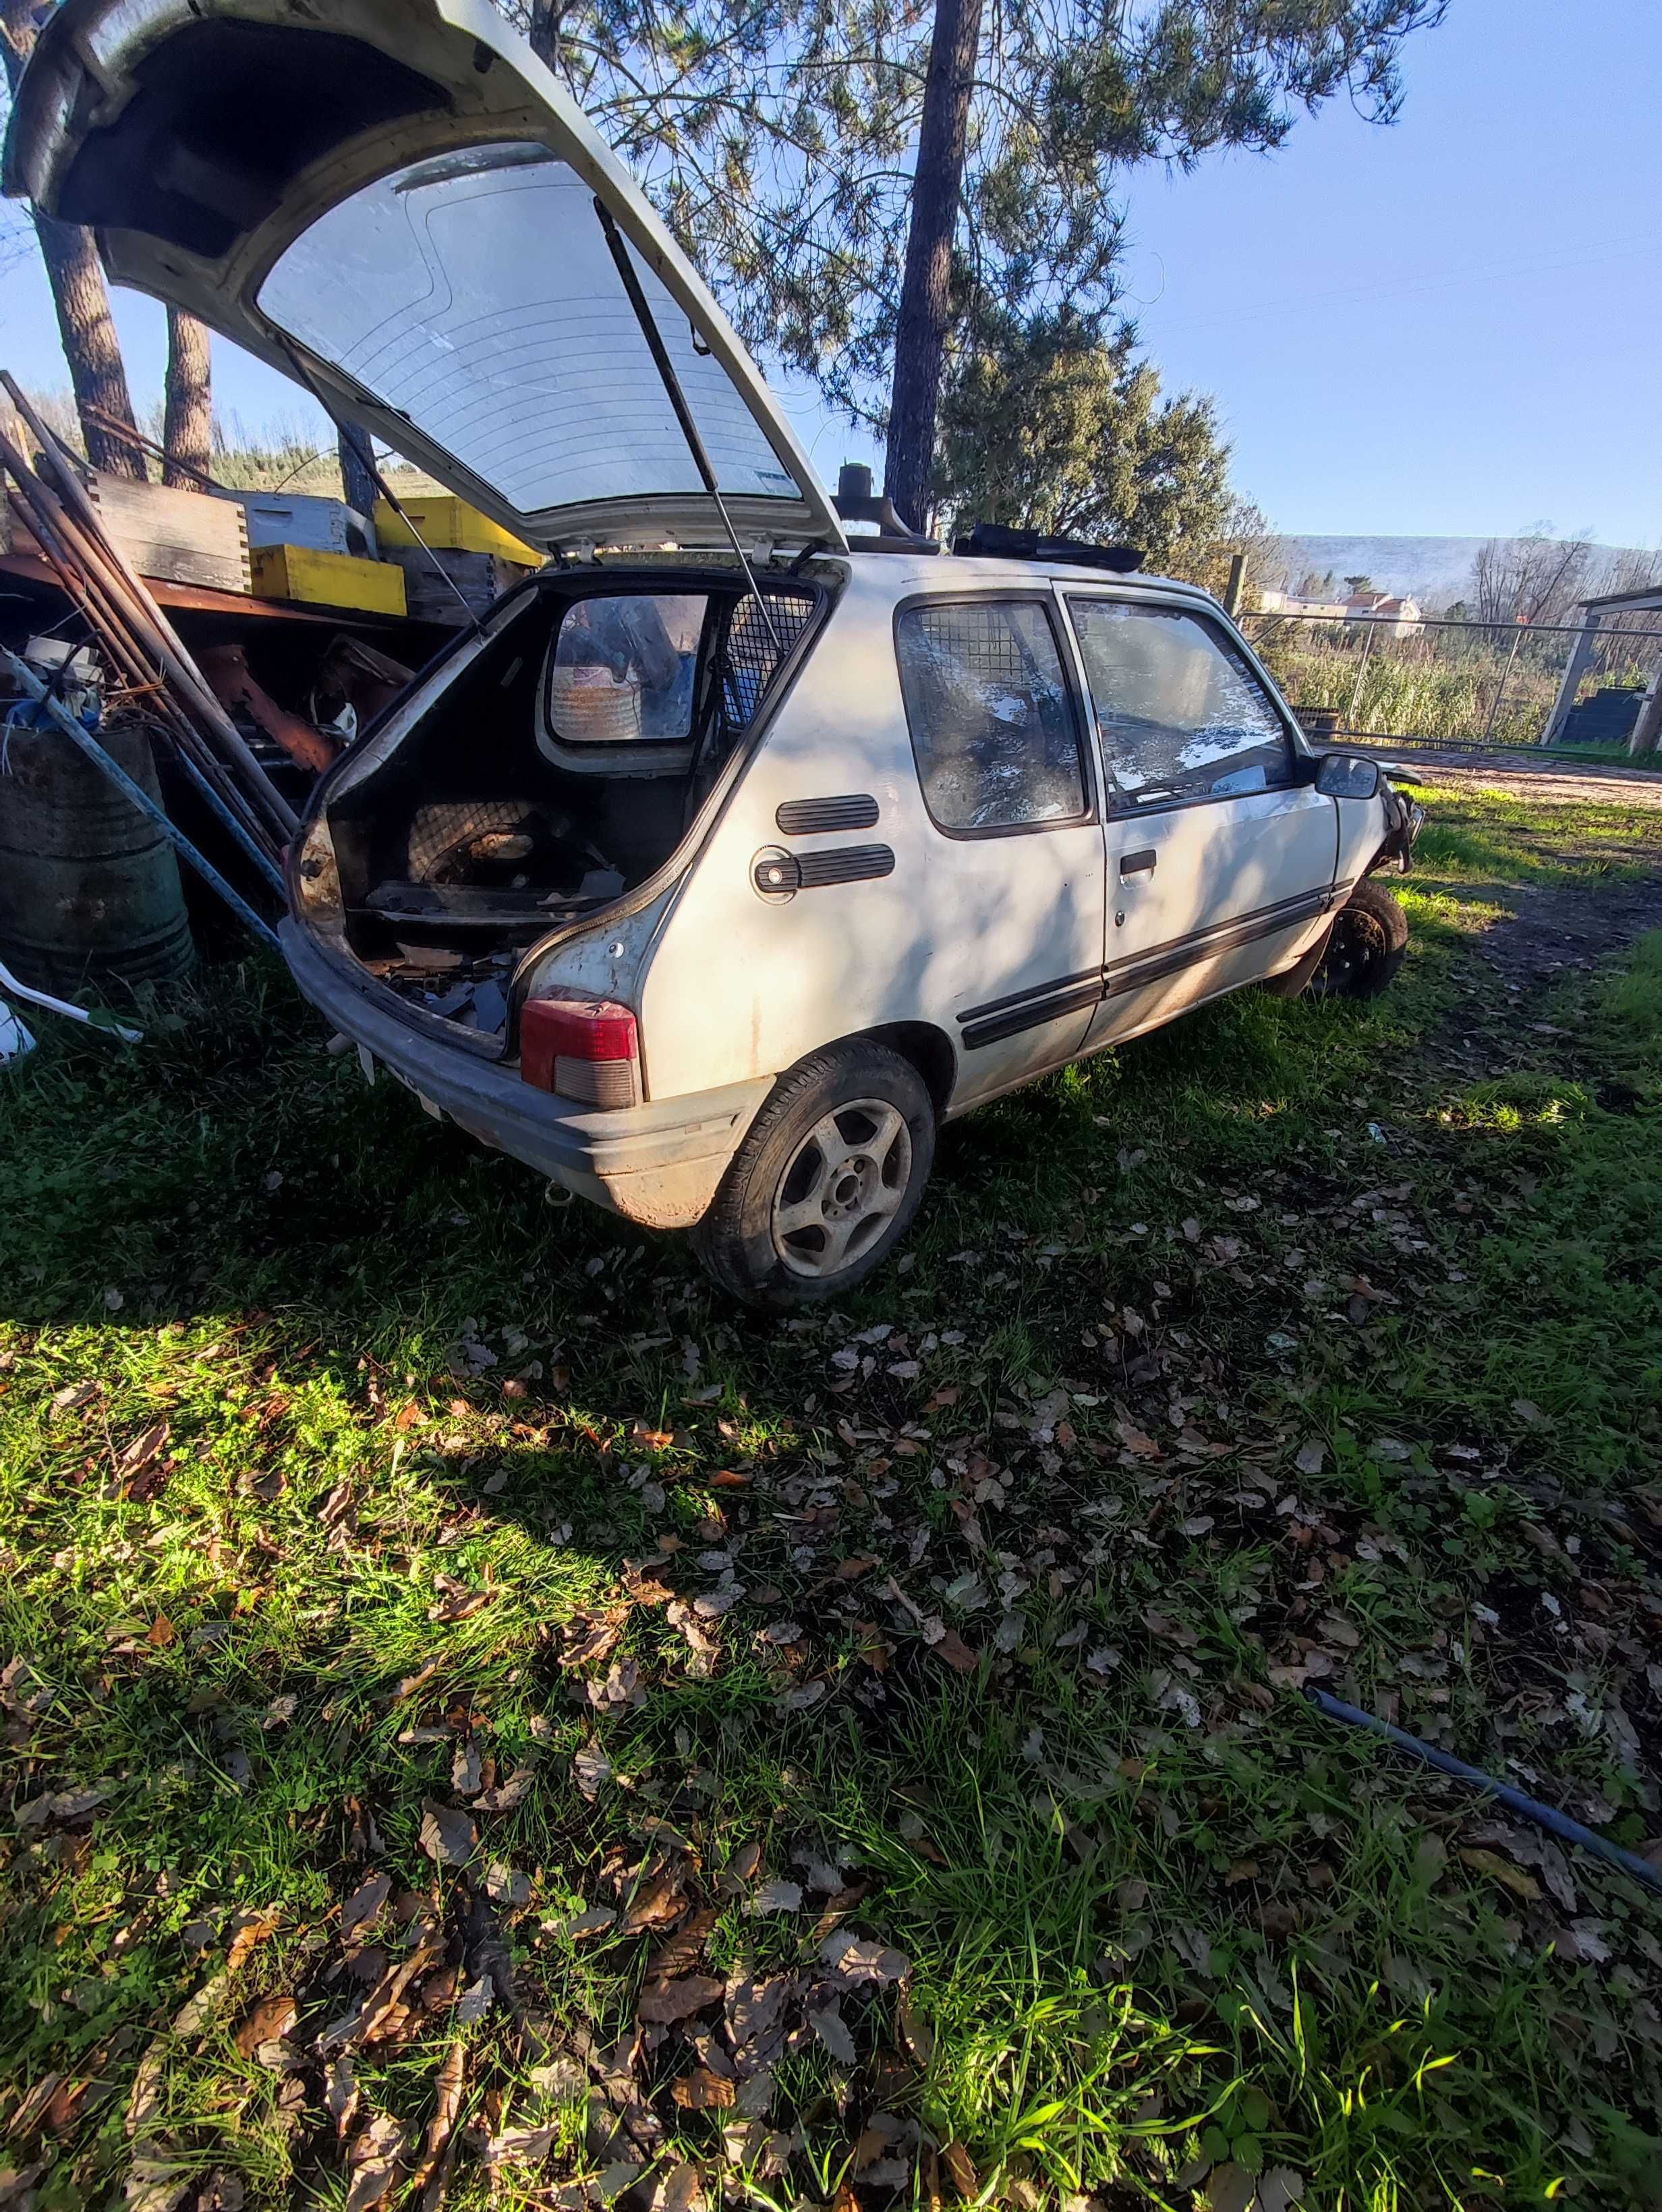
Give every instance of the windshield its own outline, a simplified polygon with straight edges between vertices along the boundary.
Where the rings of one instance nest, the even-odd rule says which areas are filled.
[[[279,256],[259,291],[259,308],[283,333],[342,371],[526,516],[588,501],[699,492],[702,484],[596,217],[592,191],[572,168],[535,143],[490,145],[417,163],[377,180],[326,212]],[[725,494],[796,499],[799,490],[719,362],[695,348],[691,326],[658,279],[630,247],[635,270]]]

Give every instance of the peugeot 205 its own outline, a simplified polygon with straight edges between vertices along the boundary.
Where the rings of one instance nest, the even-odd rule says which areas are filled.
[[[9,128],[7,188],[97,234],[111,275],[199,315],[545,555],[546,565],[474,620],[319,783],[290,854],[283,947],[300,989],[348,1039],[440,1114],[572,1191],[654,1229],[687,1229],[714,1278],[744,1300],[778,1308],[842,1294],[883,1261],[917,1211],[943,1121],[1243,985],[1370,994],[1401,964],[1408,925],[1378,872],[1406,866],[1418,817],[1369,758],[1312,749],[1251,647],[1204,592],[1138,573],[1135,554],[978,528],[947,553],[908,533],[853,471],[831,498],[707,288],[566,91],[480,0],[67,0],[41,32]]]

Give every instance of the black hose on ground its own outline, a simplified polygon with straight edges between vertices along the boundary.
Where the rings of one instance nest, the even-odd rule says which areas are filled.
[[[1662,1892],[1662,1870],[1561,1813],[1391,1724],[1319,1689],[1306,1686],[1306,1697],[1325,1715],[1367,1729],[1438,1770],[1480,1788],[1512,1811],[1568,1843],[1578,1845],[1655,1891]]]

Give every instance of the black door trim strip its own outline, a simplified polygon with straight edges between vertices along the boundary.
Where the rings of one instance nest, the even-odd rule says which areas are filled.
[[[1233,921],[1214,924],[1148,951],[1128,956],[1098,970],[1069,975],[965,1011],[958,1016],[965,1050],[977,1049],[1160,980],[1184,969],[1300,925],[1341,903],[1348,884],[1297,895]]]
[[[1034,1004],[1017,1006],[1001,1014],[971,1024],[965,1029],[962,1042],[965,1050],[975,1050],[1064,1016],[1096,1006],[1104,994],[1099,975],[1066,992]]]

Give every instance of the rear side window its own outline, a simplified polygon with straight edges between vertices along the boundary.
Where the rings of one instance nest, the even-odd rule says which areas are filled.
[[[1227,639],[1204,620],[1182,611],[1099,599],[1071,599],[1069,605],[1110,774],[1125,799],[1136,805],[1240,794],[1281,787],[1291,781],[1291,760],[1286,729],[1263,687]]]
[[[919,605],[902,611],[896,628],[900,681],[925,802],[938,827],[956,833],[1003,830],[1080,819],[1088,810],[1075,718],[1054,631],[1045,608],[1032,602],[989,602]]]
[[[545,675],[545,716],[550,733],[569,744],[684,741],[691,732],[697,659],[708,604],[704,595],[636,593],[576,599],[563,616]]]

